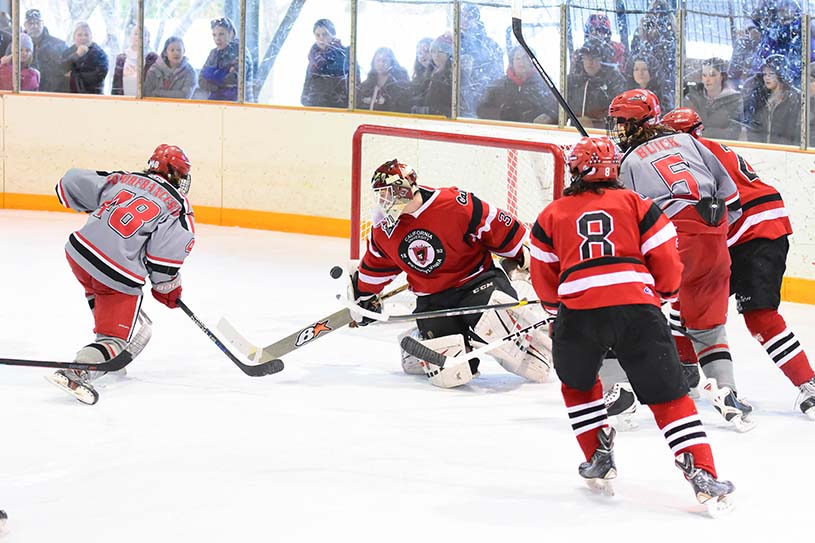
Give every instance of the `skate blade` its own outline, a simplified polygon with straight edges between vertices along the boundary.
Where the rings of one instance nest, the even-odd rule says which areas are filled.
[[[704,502],[706,508],[709,516],[712,518],[718,518],[731,512],[735,505],[732,494],[728,494],[717,498],[711,498]]]
[[[617,415],[615,418],[614,425],[617,431],[627,432],[628,431],[635,431],[639,429],[639,424],[633,420],[632,416]]]
[[[586,484],[592,491],[601,493],[607,496],[613,496],[615,495],[612,483],[613,479],[615,479],[617,474],[616,469],[612,469],[607,473],[605,478],[595,478],[585,479]]]
[[[815,420],[815,407],[813,407],[804,412],[804,414],[811,420]]]
[[[737,431],[741,433],[745,433],[750,431],[754,429],[757,425],[755,421],[745,418],[737,416],[730,421]]]
[[[81,385],[77,385],[75,389],[70,387],[71,381],[67,378],[58,374],[44,376],[46,380],[71,395],[79,401],[87,405],[94,405],[98,400],[98,394],[96,391]]]

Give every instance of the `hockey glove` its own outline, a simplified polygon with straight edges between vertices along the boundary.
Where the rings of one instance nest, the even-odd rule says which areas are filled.
[[[364,293],[359,291],[358,282],[358,272],[350,276],[350,281],[348,289],[348,299],[353,300],[356,305],[365,310],[382,313],[382,306],[378,294]],[[374,321],[374,319],[360,315],[351,310],[351,316],[358,326],[365,326]]]
[[[525,243],[516,258],[502,258],[500,264],[511,281],[523,281],[530,282],[530,277],[529,268],[531,259],[530,250]]]
[[[170,308],[176,308],[178,299],[181,297],[182,290],[180,273],[178,274],[170,281],[153,284],[151,292],[153,296],[156,300]]]

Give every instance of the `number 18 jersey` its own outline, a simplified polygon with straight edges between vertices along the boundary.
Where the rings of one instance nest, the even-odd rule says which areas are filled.
[[[139,294],[148,276],[153,284],[173,279],[194,244],[193,211],[186,197],[159,175],[123,172],[105,172],[81,169],[70,169],[56,185],[57,196],[64,206],[75,211],[90,213],[87,223],[79,230],[70,235],[66,248],[67,255],[94,278],[114,290],[128,294]]]

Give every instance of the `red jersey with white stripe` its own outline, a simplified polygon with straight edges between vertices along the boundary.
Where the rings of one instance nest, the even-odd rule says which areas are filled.
[[[588,192],[564,197],[549,204],[539,216],[531,231],[531,278],[536,292],[547,311],[556,312],[560,303],[571,309],[590,309],[622,305],[643,304],[660,305],[661,300],[674,300],[678,292],[682,269],[676,245],[676,231],[672,223],[654,202],[631,191],[623,189],[609,189],[600,194]]]
[[[361,292],[378,293],[403,271],[412,290],[416,295],[434,294],[463,285],[487,270],[494,268],[492,254],[510,258],[519,256],[527,233],[526,227],[510,214],[482,201],[472,194],[454,187],[434,189],[420,187],[424,203],[416,212],[402,214],[393,228],[388,230],[384,221],[372,229],[367,244],[367,250],[360,263],[358,287]]]
[[[81,169],[70,169],[56,185],[57,196],[64,206],[75,211],[90,213],[88,220],[82,228],[70,235],[66,248],[67,255],[93,277],[112,289],[128,294],[139,294],[148,276],[152,283],[166,282],[175,277],[194,244],[193,211],[186,197],[159,175],[124,172],[105,172]]]
[[[773,240],[785,235],[792,235],[792,227],[781,195],[775,188],[763,182],[746,160],[727,146],[705,138],[697,139],[716,156],[735,183],[739,191],[742,211],[742,216],[728,228],[728,247],[738,245],[754,239],[764,239]]]

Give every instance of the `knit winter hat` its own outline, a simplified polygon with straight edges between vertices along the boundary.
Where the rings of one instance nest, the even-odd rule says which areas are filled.
[[[19,36],[19,48],[28,50],[33,51],[34,47],[32,38],[28,34],[20,33]]]
[[[451,56],[453,55],[453,41],[451,36],[447,34],[443,34],[434,40],[431,46],[431,51],[437,50]]]

